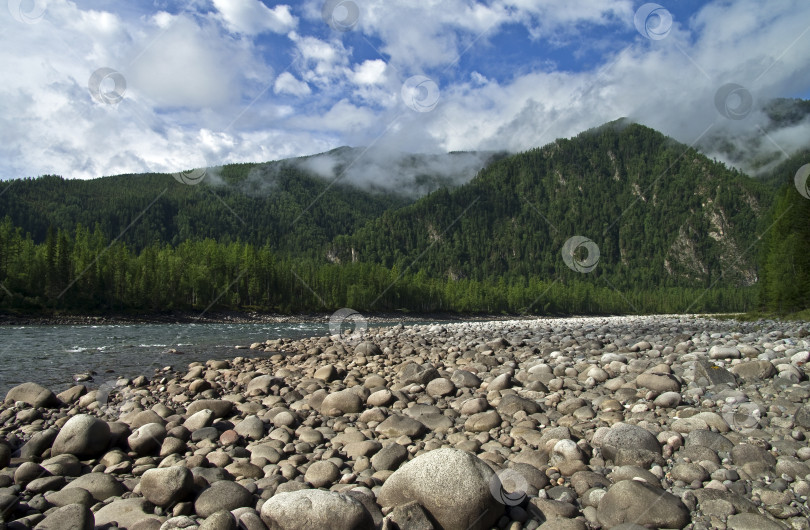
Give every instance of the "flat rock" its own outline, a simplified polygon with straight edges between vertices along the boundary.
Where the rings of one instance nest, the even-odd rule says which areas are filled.
[[[757,513],[743,513],[739,514],[731,515],[728,519],[727,527],[734,530],[786,530],[787,527],[773,519]]]
[[[66,506],[70,504],[81,504],[90,507],[96,502],[88,491],[81,488],[69,488],[45,494],[45,499],[51,504],[57,507]]]
[[[733,374],[724,368],[704,359],[700,359],[695,362],[695,382],[700,385],[706,387],[710,387],[722,384],[736,385],[736,380]]]
[[[396,438],[402,436],[408,436],[412,438],[422,435],[427,431],[425,425],[418,421],[407,416],[398,414],[392,414],[375,428],[376,433],[382,434],[389,438]]]
[[[397,528],[411,530],[434,530],[435,528],[429,518],[428,514],[423,507],[416,502],[409,503],[395,507],[390,516],[390,520],[395,524]]]
[[[464,429],[471,432],[482,432],[490,430],[500,426],[502,419],[498,412],[494,410],[478,413],[471,416],[467,419],[464,425]]]
[[[361,503],[352,497],[335,492],[308,489],[294,492],[276,494],[263,504],[261,511],[261,518],[269,530],[306,530],[320,528],[327,528],[335,530],[373,530],[375,526],[371,515]]]
[[[220,510],[234,510],[241,507],[252,506],[255,504],[254,496],[244,487],[238,483],[225,480],[221,480],[214,483],[199,495],[194,504],[194,508],[197,515],[205,518]]]
[[[597,516],[600,523],[609,528],[625,523],[633,523],[643,526],[661,528],[682,528],[690,522],[690,516],[689,511],[679,498],[661,489],[641,481],[631,480],[623,480],[610,487],[600,502],[597,511]]]
[[[10,389],[7,393],[5,400],[6,403],[13,403],[19,401],[26,403],[35,408],[45,407],[48,408],[59,406],[59,402],[52,391],[36,383],[30,382],[26,382]]]
[[[384,447],[371,458],[371,464],[374,469],[380,471],[394,471],[407,459],[408,453],[407,449],[403,446],[397,443],[393,443]]]
[[[537,402],[520,396],[516,394],[508,394],[502,397],[496,408],[499,413],[512,416],[519,411],[522,411],[529,415],[541,412],[541,407]]]
[[[35,530],[92,530],[95,525],[95,519],[88,506],[80,504],[70,504],[57,509],[48,515],[39,523],[35,526]]]
[[[746,361],[731,367],[731,372],[745,381],[757,381],[773,377],[777,372],[776,368],[770,361],[764,360],[756,360],[754,361]]]
[[[203,409],[210,409],[216,418],[223,418],[232,412],[234,404],[231,401],[214,399],[204,399],[192,402],[187,408],[186,411],[187,415],[191,415]]]
[[[120,496],[128,490],[119,481],[109,474],[95,472],[80,476],[65,486],[65,489],[80,488],[88,491],[95,500],[101,502],[111,497]]]
[[[156,519],[156,516],[152,514],[154,508],[148,501],[142,498],[134,497],[132,498],[115,500],[95,512],[95,525],[102,528],[115,522],[119,528],[128,529],[132,528],[137,524],[147,519]]]
[[[659,392],[675,392],[679,391],[681,387],[680,383],[675,377],[670,374],[646,373],[642,373],[637,376],[636,383],[638,386]]]
[[[497,477],[490,467],[470,453],[454,449],[438,449],[423,454],[404,464],[385,481],[378,496],[378,503],[384,507],[396,507],[415,501],[425,508],[444,530],[481,530],[490,528],[500,518],[505,506],[496,501],[491,491],[492,482],[500,488]]]

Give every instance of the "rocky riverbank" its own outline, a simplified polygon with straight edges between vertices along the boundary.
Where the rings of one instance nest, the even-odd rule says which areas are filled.
[[[259,529],[348,528],[460,529],[702,528],[767,529],[808,528],[810,397],[807,362],[810,358],[807,323],[721,321],[685,316],[657,316],[486,322],[369,329],[364,335],[269,341],[250,346],[256,356],[191,364],[179,371],[167,366],[147,375],[89,391],[80,385],[58,394],[30,382],[10,390],[0,413],[0,528]]]
[[[33,315],[4,313],[0,312],[0,325],[19,326],[42,325],[116,325],[147,324],[183,324],[187,323],[202,324],[218,323],[231,324],[294,323],[304,322],[327,323],[335,313],[300,313],[290,314],[228,311],[224,312],[218,311],[193,312],[189,311],[173,311],[168,313],[128,314],[106,315],[102,316],[59,314],[48,315],[38,314]],[[364,315],[358,314],[365,323],[412,323],[428,321],[489,321],[513,319],[518,317],[507,317],[496,315],[491,315],[448,313],[371,313]]]

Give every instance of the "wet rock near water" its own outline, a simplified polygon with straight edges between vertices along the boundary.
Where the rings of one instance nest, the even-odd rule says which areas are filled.
[[[166,368],[131,380],[121,379],[110,392],[77,385],[58,395],[32,382],[10,389],[0,410],[0,528],[263,529],[334,528],[438,529],[737,528],[808,528],[810,484],[809,336],[806,324],[764,321],[750,323],[685,316],[548,319],[373,328],[359,340],[355,336],[266,341],[250,345],[250,356],[192,364],[181,370]]]

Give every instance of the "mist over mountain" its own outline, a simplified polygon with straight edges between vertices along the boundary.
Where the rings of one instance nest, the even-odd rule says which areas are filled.
[[[754,177],[763,177],[797,153],[810,147],[810,100],[783,98],[778,98],[756,103],[757,107],[740,119],[720,121],[695,145],[699,150],[711,158],[715,158]]]

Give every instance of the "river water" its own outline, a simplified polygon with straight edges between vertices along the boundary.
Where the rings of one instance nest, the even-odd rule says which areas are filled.
[[[73,375],[91,371],[98,372],[88,386],[95,387],[120,377],[132,377],[143,374],[150,378],[156,368],[170,366],[181,368],[192,362],[213,359],[226,359],[242,356],[257,357],[268,354],[254,350],[235,349],[236,345],[247,346],[251,343],[280,338],[299,338],[329,335],[327,323],[306,322],[302,323],[219,324],[146,324],[27,326],[0,326],[0,400],[4,397],[9,388],[27,381],[37,382],[57,392],[74,385]],[[183,354],[168,353],[173,348]]]

